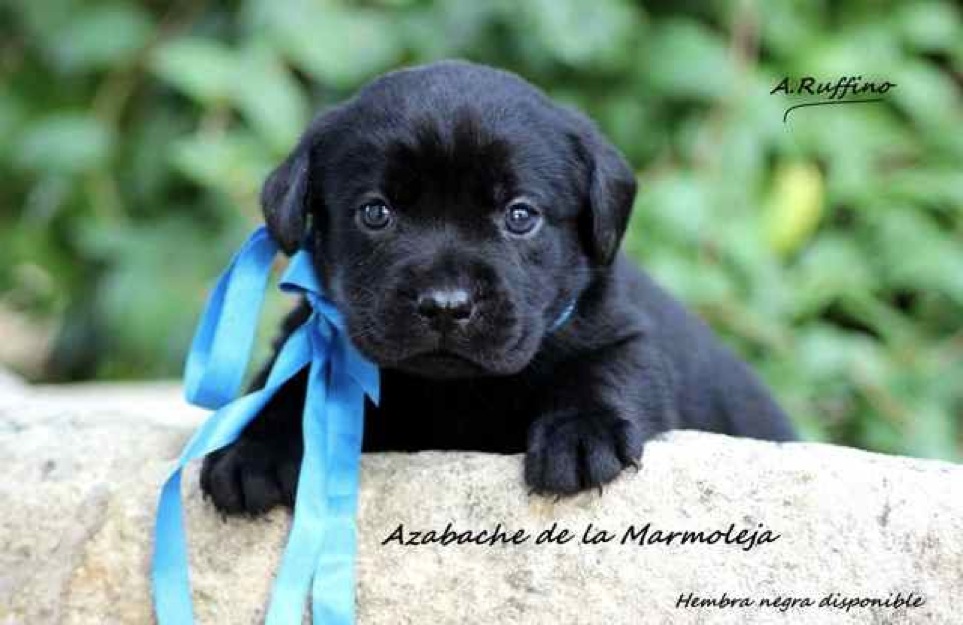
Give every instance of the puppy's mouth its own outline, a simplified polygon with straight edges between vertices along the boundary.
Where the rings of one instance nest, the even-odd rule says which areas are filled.
[[[532,329],[512,318],[481,320],[478,325],[462,330],[442,333],[426,329],[423,324],[413,323],[411,315],[373,314],[370,310],[352,316],[353,307],[346,307],[348,331],[355,346],[367,357],[379,366],[430,379],[451,379],[502,376],[516,374],[529,363],[537,347],[537,336]]]
[[[420,376],[441,379],[453,379],[478,376],[487,373],[487,369],[469,358],[448,350],[434,350],[413,355],[398,362],[395,367],[405,372]]]

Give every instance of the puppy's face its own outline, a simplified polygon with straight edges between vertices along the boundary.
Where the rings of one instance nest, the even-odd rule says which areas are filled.
[[[316,120],[290,158],[269,178],[262,196],[267,222],[275,237],[290,251],[309,232],[318,270],[329,296],[344,314],[352,342],[377,364],[429,377],[442,378],[513,374],[527,366],[557,319],[587,286],[592,269],[610,262],[624,230],[634,194],[634,178],[625,163],[584,118],[555,106],[529,84],[510,74],[466,63],[443,63],[387,75],[362,90],[355,98]]]

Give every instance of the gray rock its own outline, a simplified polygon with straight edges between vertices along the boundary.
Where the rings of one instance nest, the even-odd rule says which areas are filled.
[[[643,471],[626,473],[600,496],[596,491],[560,501],[528,495],[522,483],[519,457],[456,453],[383,454],[364,457],[359,521],[358,618],[364,624],[770,623],[960,623],[958,599],[963,593],[963,466],[886,456],[819,444],[772,444],[683,431],[647,445]],[[180,403],[173,386],[85,386],[0,393],[0,511],[0,624],[150,623],[151,617],[147,572],[154,507],[159,486],[190,431],[204,415]],[[200,623],[260,623],[288,525],[288,515],[279,510],[259,520],[221,519],[198,494],[195,466],[185,487],[196,614]],[[522,545],[403,545],[383,542],[402,524],[405,534],[443,530],[450,522],[457,532],[503,529],[529,536]],[[709,544],[621,543],[630,527],[640,532],[648,524],[647,538],[671,531],[726,531],[771,532],[775,540],[754,544]],[[825,595],[885,599],[912,592],[926,601],[921,607],[819,607]],[[693,599],[749,599],[751,607],[676,607],[691,592]],[[552,526],[572,532],[571,542],[535,544],[540,534]],[[615,537],[609,543],[581,544],[588,524]],[[767,607],[761,600],[813,599],[815,606]]]
[[[17,375],[0,365],[0,395],[12,394],[21,392],[25,387],[25,383]]]

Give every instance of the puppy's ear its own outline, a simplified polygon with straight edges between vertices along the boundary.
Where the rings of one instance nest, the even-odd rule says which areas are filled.
[[[269,175],[263,186],[260,197],[263,214],[269,232],[287,254],[293,254],[299,247],[304,236],[307,222],[308,204],[308,189],[310,149],[303,140],[290,156]]]
[[[599,264],[608,265],[613,261],[627,226],[636,193],[636,179],[630,166],[617,149],[601,135],[592,123],[578,114],[577,151],[587,170],[587,182],[586,203],[580,216],[579,227],[590,257]]]

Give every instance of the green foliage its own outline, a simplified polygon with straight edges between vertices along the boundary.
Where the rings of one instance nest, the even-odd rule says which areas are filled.
[[[448,57],[462,57],[510,68],[593,116],[637,167],[642,188],[624,248],[695,309],[764,375],[807,436],[891,452],[959,459],[963,429],[963,96],[963,19],[954,2],[779,2],[641,3],[624,0],[510,2],[506,0],[247,0],[222,4],[13,0],[0,8],[0,213],[0,312],[61,324],[43,379],[177,376],[193,324],[211,280],[258,216],[256,198],[260,182],[292,145],[312,113],[345,97],[371,77],[393,67]],[[769,93],[780,79],[807,75],[826,81],[850,75],[897,84],[883,103],[798,109],[784,125],[782,112],[801,97]]]

